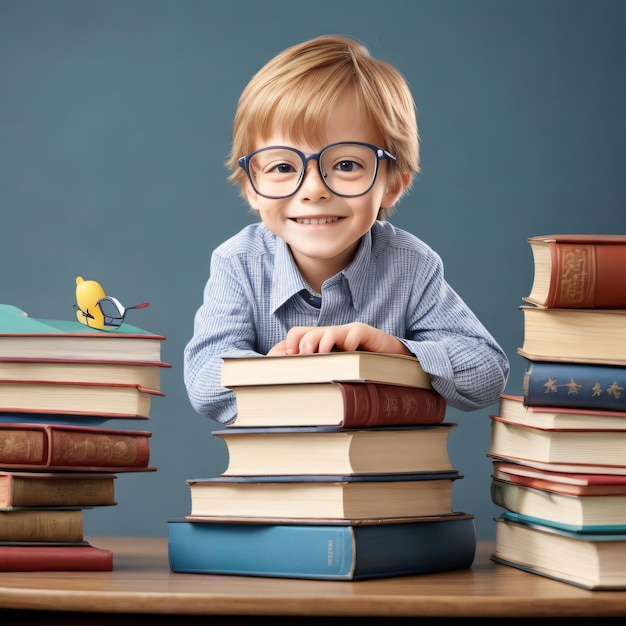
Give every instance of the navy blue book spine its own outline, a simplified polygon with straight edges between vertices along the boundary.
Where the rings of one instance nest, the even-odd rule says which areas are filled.
[[[524,405],[529,406],[560,407],[579,409],[626,411],[626,367],[595,364],[528,361],[523,378],[524,396]]]

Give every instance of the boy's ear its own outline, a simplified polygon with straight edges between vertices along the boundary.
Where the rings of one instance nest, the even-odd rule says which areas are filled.
[[[397,176],[388,182],[388,185],[381,201],[381,207],[387,209],[393,207],[410,184],[410,175],[406,173]]]
[[[244,189],[246,197],[250,206],[254,211],[258,211],[258,194],[256,193],[249,180],[246,180]]]

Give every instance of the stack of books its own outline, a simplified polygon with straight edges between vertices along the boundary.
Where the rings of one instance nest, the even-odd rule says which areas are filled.
[[[224,359],[221,383],[235,392],[238,408],[237,418],[224,429],[212,432],[228,446],[228,466],[219,477],[188,480],[191,499],[190,515],[169,521],[169,557],[171,569],[177,572],[342,580],[350,580],[470,568],[477,548],[473,515],[453,511],[452,486],[461,476],[451,463],[446,443],[455,424],[444,422],[446,403],[431,387],[429,378],[415,358],[364,352],[335,352],[326,354]]]
[[[165,395],[160,390],[160,371],[171,366],[161,361],[161,343],[165,338],[126,324],[112,331],[93,330],[77,321],[38,319],[11,305],[0,303],[0,571],[49,571],[72,570],[110,571],[113,566],[113,553],[88,543],[84,534],[84,509],[115,505],[115,481],[120,473],[151,471],[149,444],[151,433],[146,430],[107,427],[107,420],[120,419],[135,422],[149,419],[151,398]]]
[[[501,395],[498,416],[493,416],[490,455],[493,461],[491,491],[492,501],[506,511],[496,519],[496,549],[493,560],[588,589],[626,589],[626,235],[587,235],[555,235],[529,238],[534,260],[534,281],[529,295],[523,299],[524,337],[518,352],[526,361],[522,395]]]

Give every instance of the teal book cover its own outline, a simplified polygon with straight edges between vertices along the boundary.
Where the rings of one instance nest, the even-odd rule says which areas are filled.
[[[32,317],[17,307],[6,304],[0,304],[0,359],[5,361],[14,360],[33,360],[66,361],[77,360],[110,362],[119,361],[148,362],[155,364],[161,361],[161,345],[165,337],[128,324],[105,330],[89,327],[68,315],[68,320],[55,320]],[[76,315],[72,309],[71,315]]]
[[[626,517],[623,524],[603,525],[587,525],[569,524],[509,511],[505,511],[499,516],[505,520],[525,524],[529,526],[543,526],[558,531],[580,535],[588,537],[595,534],[616,536],[614,535],[623,535],[622,539],[626,539]]]
[[[75,312],[71,309],[67,319],[44,319],[31,316],[21,309],[13,305],[7,304],[0,304],[0,335],[27,335],[36,334],[40,335],[55,334],[124,335],[133,335],[152,336],[160,339],[161,336],[127,323],[106,330],[94,329],[79,322],[75,317]]]
[[[282,524],[190,521],[181,519],[168,521],[168,552],[170,566],[173,572],[338,580],[354,580],[436,572],[470,568],[474,560],[476,548],[474,515],[457,514],[448,517],[422,518],[418,521],[391,523]]]

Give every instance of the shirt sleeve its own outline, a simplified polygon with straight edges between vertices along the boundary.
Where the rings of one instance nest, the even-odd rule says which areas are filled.
[[[506,354],[463,300],[444,279],[443,263],[438,255],[433,252],[426,263],[420,263],[419,277],[407,315],[407,336],[401,340],[418,359],[425,370],[431,375],[433,387],[446,398],[449,405],[465,411],[470,411],[485,407],[498,401],[507,381],[510,367]]]
[[[193,336],[184,349],[184,380],[190,402],[197,412],[221,423],[228,423],[235,418],[237,409],[234,393],[221,385],[221,369],[224,356],[257,356],[253,305],[251,299],[246,297],[246,280],[231,259],[223,258],[214,252],[211,259],[210,276],[203,291],[203,302],[195,314]]]

